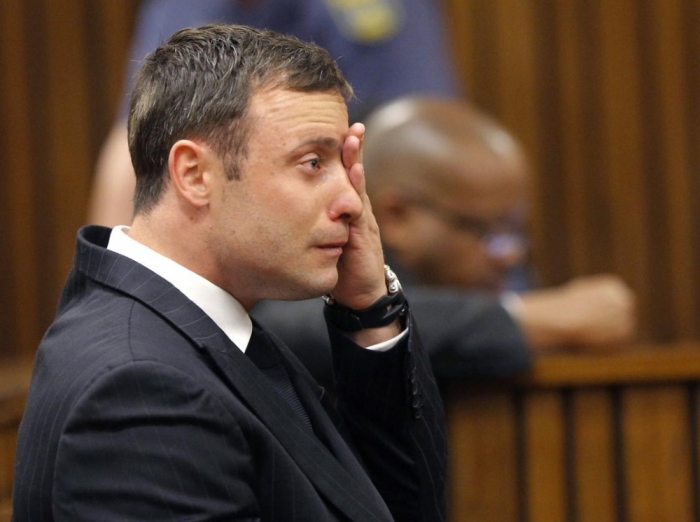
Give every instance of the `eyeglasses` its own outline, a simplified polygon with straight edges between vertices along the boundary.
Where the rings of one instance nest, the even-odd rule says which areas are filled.
[[[478,237],[484,246],[488,255],[494,259],[515,258],[521,258],[525,256],[528,247],[526,238],[522,231],[521,220],[515,216],[511,219],[505,220],[500,224],[495,226],[487,221],[471,216],[465,215],[451,209],[446,208],[427,198],[411,195],[409,198],[411,202],[429,210],[456,229],[469,232]]]

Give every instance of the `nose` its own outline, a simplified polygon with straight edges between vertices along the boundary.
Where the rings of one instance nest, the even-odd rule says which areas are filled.
[[[335,180],[333,198],[328,213],[332,220],[343,220],[348,222],[352,222],[361,216],[364,208],[364,203],[357,190],[353,185],[344,167],[341,166],[333,177]]]

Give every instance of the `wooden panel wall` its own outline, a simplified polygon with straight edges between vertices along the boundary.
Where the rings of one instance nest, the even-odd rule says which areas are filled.
[[[607,271],[620,273],[639,294],[642,338],[660,340],[700,337],[700,93],[700,3],[694,0],[445,0],[454,41],[453,51],[464,84],[471,98],[501,119],[520,138],[531,155],[535,173],[532,191],[532,230],[536,265],[544,283],[561,283],[572,276]]]
[[[28,385],[32,366],[30,358],[25,357],[21,359],[6,360],[0,368],[0,522],[10,522],[11,516],[11,499],[14,474],[14,459],[16,447],[17,431],[26,400]]]
[[[44,330],[52,320],[60,289],[71,265],[75,232],[84,223],[87,198],[98,147],[106,134],[118,102],[123,66],[136,4],[136,0],[3,0],[0,4],[0,112],[0,155],[3,159],[4,190],[0,192],[0,286],[0,331],[3,335],[0,355],[33,352]]]
[[[457,522],[692,522],[700,519],[698,461],[700,451],[699,412],[700,344],[685,346],[662,346],[602,357],[576,356],[546,357],[536,363],[532,374],[523,379],[478,387],[456,387],[447,395],[450,456],[450,521]]]
[[[696,64],[700,51],[700,2],[692,0],[440,0],[445,4],[458,71],[471,98],[501,119],[518,135],[531,155],[535,174],[532,189],[532,230],[535,264],[543,283],[559,283],[580,274],[610,271],[620,273],[639,294],[642,339],[661,341],[700,337],[700,241],[700,68]],[[83,222],[96,155],[118,104],[122,69],[138,0],[5,0],[0,3],[0,68],[0,150],[7,182],[0,196],[0,330],[4,335],[0,353],[31,352],[53,315],[59,290],[70,266],[75,232]]]

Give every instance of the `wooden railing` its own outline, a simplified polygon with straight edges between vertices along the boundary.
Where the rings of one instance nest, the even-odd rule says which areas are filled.
[[[691,522],[700,516],[698,503],[700,456],[700,342],[667,346],[640,346],[605,355],[549,355],[536,361],[533,370],[527,375],[481,385],[454,384],[445,391],[450,443],[450,522]],[[13,463],[17,428],[24,405],[32,362],[22,360],[0,363],[0,522],[9,522]]]
[[[667,346],[638,347],[610,355],[556,355],[540,359],[529,375],[484,386],[454,385],[446,395],[450,437],[451,515],[452,522],[652,522],[681,522],[698,520],[698,493],[700,342]]]

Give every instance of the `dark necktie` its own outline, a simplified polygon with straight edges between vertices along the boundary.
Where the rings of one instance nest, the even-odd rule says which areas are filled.
[[[256,365],[271,383],[273,387],[287,402],[292,408],[302,419],[309,430],[313,431],[309,417],[298,396],[280,356],[268,335],[261,329],[254,327],[250,341],[245,353]]]

